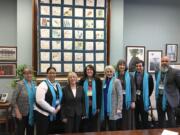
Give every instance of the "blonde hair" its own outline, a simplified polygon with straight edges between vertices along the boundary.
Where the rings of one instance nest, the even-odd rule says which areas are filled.
[[[115,71],[115,70],[113,66],[111,65],[107,65],[104,70],[104,76],[106,79],[106,72],[107,70],[111,70],[113,73],[114,75]]]
[[[75,76],[77,80],[78,77],[76,73],[74,72],[69,72],[67,77],[68,83],[69,85],[70,83],[70,78],[73,76]]]

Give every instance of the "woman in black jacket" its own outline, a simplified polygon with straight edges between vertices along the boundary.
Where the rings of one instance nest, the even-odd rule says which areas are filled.
[[[79,132],[79,128],[80,122],[83,117],[85,114],[84,96],[84,92],[82,88],[82,87],[77,85],[77,74],[74,72],[70,72],[68,75],[68,82],[67,86],[63,89],[62,109],[62,114],[63,122],[65,122],[65,132],[70,133],[75,132]]]
[[[83,130],[84,132],[88,132],[92,131],[94,132],[98,130],[99,124],[98,119],[101,106],[102,81],[101,81],[99,77],[96,76],[96,72],[94,67],[91,65],[87,65],[85,69],[84,70],[84,76],[80,79],[79,84],[82,86],[85,93],[85,102],[86,118],[87,119],[83,120],[83,126],[82,124]]]

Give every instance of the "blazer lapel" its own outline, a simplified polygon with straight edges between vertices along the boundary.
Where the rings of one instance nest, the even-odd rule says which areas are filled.
[[[80,93],[79,89],[79,86],[77,86],[76,89],[76,99],[79,95]]]
[[[75,98],[71,88],[70,85],[68,87],[69,95],[73,97],[74,98]]]

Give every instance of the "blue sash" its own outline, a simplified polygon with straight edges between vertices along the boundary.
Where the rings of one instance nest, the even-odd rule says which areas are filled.
[[[128,110],[130,108],[131,104],[131,81],[130,76],[128,71],[126,71],[125,76],[126,90],[126,98],[125,96],[126,100],[125,99],[126,102],[126,109]]]
[[[53,84],[48,80],[45,80],[45,81],[50,89],[53,99],[52,100],[52,105],[55,109],[56,107],[56,102],[57,98],[56,100],[56,95]],[[55,81],[56,83],[57,88],[59,96],[59,103],[61,103],[62,97],[63,96],[62,89],[59,83],[57,82],[59,81]],[[50,117],[50,121],[56,120],[56,115],[51,114]]]
[[[33,81],[31,81],[31,87],[29,87],[27,80],[23,79],[23,81],[25,85],[26,89],[28,93],[28,97],[29,107],[29,116],[28,121],[29,125],[33,126],[34,122],[34,113],[33,113],[35,101],[35,93],[36,89],[35,91],[35,86]]]
[[[155,88],[156,92],[155,90],[156,99],[157,101],[159,94],[159,84],[161,76],[161,71],[159,71],[157,75],[156,82],[156,90]],[[162,104],[162,108],[164,112],[166,109],[167,101],[165,93],[166,86],[163,87],[165,87],[163,93]],[[165,76],[164,83],[165,85],[166,78]]]
[[[83,87],[85,94],[85,102],[86,112],[86,116],[89,117],[89,103],[88,88],[88,81],[87,78],[84,82]],[[92,81],[92,114],[95,115],[96,113],[96,83],[94,79]]]
[[[115,78],[114,76],[110,81],[108,90],[107,101],[107,115],[110,116],[112,115],[112,95],[113,85]],[[106,86],[105,80],[103,80],[102,96],[101,113],[101,120],[104,120],[104,112],[105,114],[104,109],[104,89]]]
[[[149,83],[148,79],[149,81],[149,76],[147,72],[144,72],[143,83],[143,95],[144,107],[145,111],[148,111],[149,109],[149,99],[150,101],[149,96]]]
[[[126,109],[128,110],[130,108],[131,104],[131,82],[130,75],[128,71],[126,71],[125,74],[125,82],[126,92],[125,99]],[[118,78],[119,75],[117,71],[115,74],[116,79],[117,78]]]
[[[147,112],[149,109],[149,77],[148,73],[144,71],[143,82],[143,96],[144,110]],[[137,72],[134,72],[134,77],[136,73]]]

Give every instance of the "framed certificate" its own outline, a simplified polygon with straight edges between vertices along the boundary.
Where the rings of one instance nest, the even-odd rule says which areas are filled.
[[[50,59],[50,52],[41,52],[40,55],[40,60],[43,61],[49,61]]]
[[[61,14],[61,7],[57,6],[53,6],[52,9],[52,15],[55,16],[60,16]]]
[[[75,0],[75,5],[79,6],[83,6],[84,4],[84,0]]]
[[[12,78],[16,76],[16,70],[17,64],[13,62],[14,63],[0,63],[0,78]]]
[[[94,50],[94,45],[93,44],[95,43],[91,42],[86,42],[86,47],[85,45],[86,50]]]
[[[75,27],[78,28],[83,28],[83,20],[81,19],[75,19]]]
[[[56,68],[56,72],[58,73],[62,72],[61,67],[63,65],[56,63],[51,65]]]
[[[52,18],[52,27],[61,27],[61,19],[59,18]]]
[[[50,15],[50,7],[48,6],[41,6],[40,9],[41,14],[44,15]]]
[[[83,64],[75,64],[75,72],[83,72],[84,69]]]
[[[40,73],[46,73],[47,69],[50,65],[49,63],[41,63],[40,66]]]
[[[50,41],[48,40],[41,40],[40,43],[40,49],[50,49]]]
[[[75,50],[83,50],[83,46],[84,46],[82,41],[75,41]]]
[[[55,50],[61,50],[61,42],[58,40],[53,40],[52,43],[52,49]]]
[[[61,29],[52,29],[52,38],[61,38]]]
[[[55,61],[61,61],[61,52],[52,52],[52,59],[53,63]]]
[[[45,27],[49,27],[50,25],[50,18],[43,17],[39,19],[42,19],[40,20],[40,24],[43,28],[43,25]]]
[[[81,61],[79,62],[83,61],[83,53],[75,53],[75,61]]]
[[[72,72],[72,64],[64,64],[64,72]]]
[[[52,0],[52,4],[61,4],[61,0]]]
[[[72,41],[64,41],[64,50],[72,50]]]

